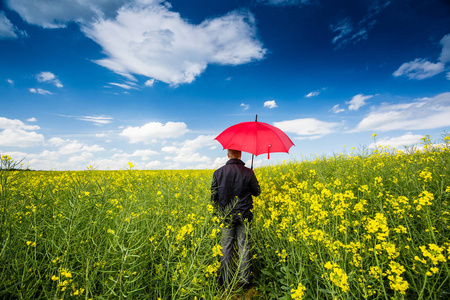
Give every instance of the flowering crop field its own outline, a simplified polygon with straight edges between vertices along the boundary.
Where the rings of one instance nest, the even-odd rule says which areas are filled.
[[[255,286],[252,299],[447,299],[450,295],[450,169],[450,136],[446,136],[443,143],[435,146],[425,136],[421,150],[398,151],[381,147],[370,153],[344,154],[259,168],[255,170],[262,189],[262,195],[254,199],[254,219],[251,226],[252,267]],[[28,171],[0,170],[0,299],[249,299],[237,285],[225,291],[218,283],[221,220],[213,214],[209,199],[212,170],[156,171],[141,171],[130,169],[121,171]],[[2,156],[2,166],[11,163],[10,157]]]

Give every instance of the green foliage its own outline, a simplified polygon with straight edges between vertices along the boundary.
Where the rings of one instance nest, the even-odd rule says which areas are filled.
[[[340,155],[255,169],[262,188],[262,195],[254,200],[254,218],[251,230],[253,278],[257,289],[251,299],[444,299],[449,296],[450,220],[449,137],[437,147],[424,138],[422,149],[403,153],[394,149],[378,148],[371,153]],[[214,214],[209,197],[212,171],[134,171],[130,162],[130,169],[123,171],[99,171],[91,169],[79,172],[12,172],[10,167],[1,169],[0,278],[0,298],[11,299],[233,299],[248,298],[234,281],[232,289],[225,290],[218,284],[218,268],[221,220]]]

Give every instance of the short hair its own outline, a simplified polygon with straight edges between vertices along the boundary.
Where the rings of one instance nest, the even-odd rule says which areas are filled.
[[[228,149],[228,156],[231,158],[240,158],[242,154],[242,152],[240,150]]]

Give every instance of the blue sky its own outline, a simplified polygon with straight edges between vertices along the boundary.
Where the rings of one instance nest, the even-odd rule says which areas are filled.
[[[0,154],[7,154],[37,170],[83,170],[90,166],[100,169],[124,169],[131,161],[138,169],[167,169],[216,168],[226,162],[226,153],[214,138],[230,125],[255,119],[274,125],[285,131],[295,144],[288,154],[259,155],[255,160],[255,166],[278,163],[284,160],[302,160],[325,154],[358,152],[373,146],[372,134],[377,133],[377,144],[399,148],[418,144],[425,134],[437,141],[450,127],[450,2],[443,0],[372,0],[336,1],[314,0],[222,0],[218,1],[98,0],[1,0],[0,6]],[[249,163],[252,156],[244,153],[243,160]]]

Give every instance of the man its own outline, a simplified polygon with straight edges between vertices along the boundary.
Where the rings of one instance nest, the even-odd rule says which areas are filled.
[[[211,198],[215,208],[224,219],[224,226],[222,230],[222,237],[221,244],[223,256],[221,258],[221,279],[225,287],[229,285],[232,277],[230,266],[233,249],[234,240],[237,239],[239,258],[238,274],[240,283],[245,286],[250,286],[250,251],[248,225],[252,219],[253,215],[252,213],[253,203],[252,195],[257,197],[260,193],[260,187],[254,172],[250,169],[244,166],[245,164],[241,159],[241,151],[228,149],[227,155],[229,159],[226,164],[214,172],[211,187]]]

